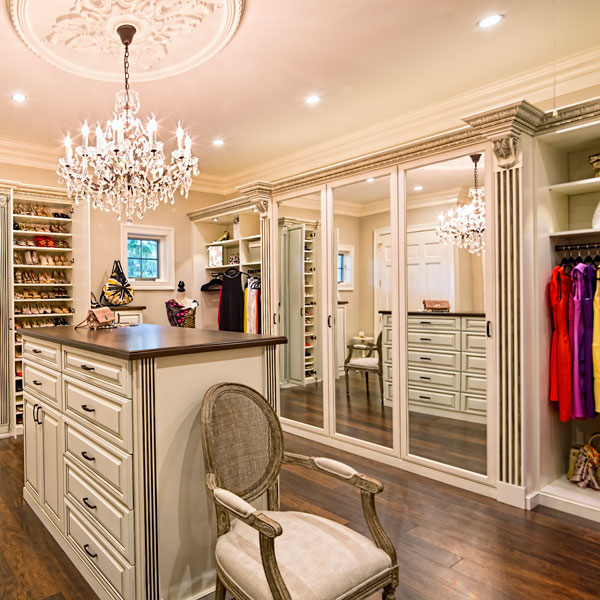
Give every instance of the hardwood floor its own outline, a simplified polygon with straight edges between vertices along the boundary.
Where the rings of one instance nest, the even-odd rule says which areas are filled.
[[[286,435],[286,449],[294,452],[331,457],[345,462],[383,482],[386,490],[377,497],[378,513],[398,552],[401,577],[397,600],[598,600],[600,581],[600,525],[545,508],[526,512],[462,490],[300,438]],[[0,600],[96,600],[96,596],[22,499],[23,471],[22,439],[0,440]],[[339,481],[296,467],[284,467],[281,477],[282,509],[309,511],[346,524],[367,535],[358,491]]]

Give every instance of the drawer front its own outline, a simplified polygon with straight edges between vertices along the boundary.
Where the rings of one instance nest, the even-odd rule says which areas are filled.
[[[393,401],[393,389],[392,382],[384,382],[384,400],[391,402]]]
[[[61,368],[61,348],[59,344],[35,339],[24,335],[22,348],[23,352],[23,356],[44,365],[60,370]]]
[[[96,433],[100,434],[121,447],[127,452],[132,452],[132,413],[131,400],[108,392],[100,391],[93,386],[82,382],[72,377],[65,375],[63,379],[63,394],[65,410],[67,414],[82,420]]]
[[[418,350],[412,349],[408,351],[408,361],[409,367],[425,367],[440,368],[446,370],[460,370],[460,352],[433,352],[425,350]]]
[[[384,327],[382,331],[382,343],[387,344],[392,344],[392,328],[390,327]]]
[[[83,379],[105,389],[130,397],[132,388],[129,362],[117,358],[84,351],[69,347],[63,346],[63,372]]]
[[[462,331],[469,331],[477,333],[486,333],[486,319],[483,317],[462,317]]]
[[[384,375],[384,381],[389,381],[391,382],[393,378],[393,368],[391,364],[385,364],[383,365]]]
[[[417,329],[420,330],[426,329],[441,330],[451,331],[460,329],[460,318],[456,317],[448,317],[434,316],[425,314],[422,316],[408,316],[408,329],[413,330]]]
[[[475,396],[470,394],[466,394],[462,394],[461,401],[461,410],[466,413],[480,415],[486,415],[487,410],[486,407],[486,396]]]
[[[109,496],[97,486],[93,484],[91,480],[69,460],[64,457],[65,497],[76,505],[80,511],[89,517],[95,524],[100,526],[103,532],[130,563],[134,563],[134,512],[123,508],[111,501]]]
[[[23,362],[23,385],[24,389],[38,396],[61,411],[61,377],[60,372],[54,371],[30,362],[27,360]]]
[[[462,371],[465,372],[482,375],[486,376],[487,370],[487,360],[485,355],[479,354],[462,353]]]
[[[387,363],[391,364],[393,360],[392,351],[392,347],[393,346],[385,344],[387,345],[383,345],[382,349],[383,357],[383,363]]]
[[[487,380],[485,376],[481,376],[473,375],[469,373],[462,373],[462,392],[467,393],[471,393],[481,395],[485,395],[487,391]]]
[[[452,392],[441,392],[417,388],[409,387],[408,392],[408,397],[409,403],[446,409],[447,410],[459,410],[460,398],[460,394]]]
[[[409,347],[421,349],[422,350],[430,347],[439,349],[460,350],[460,332],[450,332],[420,331],[408,331],[408,343]]]
[[[384,328],[387,327],[391,327],[392,325],[392,315],[390,314],[383,314],[382,317],[382,324]]]
[[[408,373],[408,377],[409,385],[416,385],[426,387],[431,387],[442,388],[449,391],[460,391],[460,377],[458,372],[448,373],[435,370],[426,370],[409,368]]]
[[[132,311],[116,311],[118,322],[122,323],[126,323],[139,324],[143,322],[142,312]]]
[[[83,466],[84,471],[90,475],[92,480],[104,483],[115,497],[122,502],[129,508],[133,508],[132,499],[132,457],[90,432],[86,432],[69,419],[65,418],[65,432],[66,442],[65,447],[67,455],[75,459],[77,464]]]
[[[76,508],[67,502],[66,507],[66,535],[71,544],[76,548],[86,564],[97,573],[125,600],[134,600],[134,568],[118,556],[96,528],[79,513]]]
[[[485,334],[481,334],[468,332],[462,332],[462,350],[466,352],[485,353],[486,349],[486,338]]]

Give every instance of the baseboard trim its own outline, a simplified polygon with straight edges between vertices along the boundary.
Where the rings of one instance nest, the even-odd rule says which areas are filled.
[[[49,519],[43,510],[26,488],[23,488],[23,497],[25,501],[45,527],[50,533],[54,539],[96,594],[100,600],[123,600],[111,593],[95,576],[77,554],[63,535],[53,522]]]
[[[522,509],[529,509],[527,505],[526,491],[524,487],[510,484],[504,482],[498,481],[497,486],[497,500],[503,503]]]

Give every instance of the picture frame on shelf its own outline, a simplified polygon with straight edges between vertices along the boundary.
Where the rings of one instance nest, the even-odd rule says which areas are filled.
[[[209,267],[216,267],[223,266],[223,246],[210,246],[208,249],[208,263]]]

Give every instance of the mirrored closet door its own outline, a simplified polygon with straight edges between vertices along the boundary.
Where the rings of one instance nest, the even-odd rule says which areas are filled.
[[[277,225],[279,288],[279,333],[288,337],[288,343],[279,347],[280,389],[280,416],[305,425],[323,429],[325,425],[324,386],[324,342],[323,328],[325,297],[322,281],[323,275],[323,221],[321,215],[321,192],[317,191],[278,204],[278,221]]]
[[[330,219],[332,308],[334,316],[332,376],[335,414],[335,433],[388,448],[393,447],[392,321],[393,258],[390,203],[391,189],[391,175],[365,176],[359,180],[344,185],[334,184],[329,193],[329,213]]]
[[[485,156],[478,153],[428,165],[406,171],[405,256],[407,387],[406,391],[408,414],[408,451],[411,455],[483,475],[488,472],[488,373],[486,293],[486,250],[479,247],[486,243],[485,210]]]

